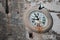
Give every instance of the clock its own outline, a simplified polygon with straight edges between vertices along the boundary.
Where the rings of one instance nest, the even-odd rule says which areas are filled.
[[[23,19],[25,26],[26,27],[32,31],[42,33],[48,32],[52,27],[53,23],[53,21],[52,17],[47,9],[44,8],[40,10],[35,7],[36,8],[31,8],[24,13]]]
[[[36,11],[32,11],[30,14],[29,19],[32,26],[37,26],[37,22],[39,21],[39,25],[43,26],[41,27],[46,27],[47,23],[48,23],[48,19],[47,18],[42,12]]]

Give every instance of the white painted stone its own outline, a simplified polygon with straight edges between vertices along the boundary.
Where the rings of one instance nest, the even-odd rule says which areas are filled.
[[[53,26],[52,30],[53,30],[59,34],[60,34],[60,20],[57,15],[58,14],[60,13],[51,13],[51,14],[53,18]]]

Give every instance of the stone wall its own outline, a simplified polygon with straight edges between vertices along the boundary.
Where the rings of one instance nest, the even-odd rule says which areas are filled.
[[[28,40],[26,38],[25,27],[23,23],[23,21],[22,16],[24,15],[21,16],[22,13],[19,12],[18,4],[18,0],[8,0],[9,12],[9,14],[7,14],[5,13],[5,9],[6,5],[5,7],[6,3],[5,1],[7,0],[0,0],[2,2],[0,2],[2,6],[2,7],[4,10],[4,12],[0,10],[0,40]]]

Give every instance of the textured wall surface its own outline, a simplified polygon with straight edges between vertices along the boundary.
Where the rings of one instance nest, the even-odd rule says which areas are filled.
[[[23,16],[22,13],[19,12],[19,8],[18,8],[18,0],[8,0],[8,6],[9,6],[9,14],[7,14],[5,13],[5,8],[7,7],[5,6],[6,5],[6,0],[0,0],[0,40],[27,40],[26,37],[25,37],[26,35],[25,35],[25,28],[23,23],[22,15]],[[1,10],[1,9],[3,9]],[[2,11],[2,10],[4,10]],[[22,10],[22,9],[21,9]]]
[[[30,7],[28,3],[28,6],[26,5],[24,6],[24,0],[8,0],[9,13],[7,15],[5,11],[6,10],[6,0],[0,0],[0,40],[27,40],[30,39],[30,40],[33,40],[34,39],[34,40],[40,40],[40,37],[42,40],[60,40],[60,32],[59,29],[60,27],[59,26],[60,26],[60,19],[59,18],[60,18],[60,16],[59,15],[57,16],[56,13],[51,13],[52,17],[53,17],[54,24],[52,29],[53,31],[49,31],[49,33],[46,33],[46,34],[42,34],[42,36],[40,36],[40,34],[34,32],[32,32],[34,34],[33,39],[29,38],[29,32],[28,31],[26,32],[25,26],[23,20],[24,7],[26,6],[27,7],[29,8]],[[49,38],[52,38],[52,39],[49,39]],[[56,26],[58,26],[57,28]],[[43,39],[41,37],[43,37]],[[58,20],[58,23],[57,20]],[[59,34],[56,34],[59,33]],[[57,31],[55,32],[55,31]],[[35,38],[37,38],[35,39]],[[49,7],[49,6],[48,7]],[[59,10],[60,10],[60,9]],[[59,16],[59,17],[58,16]],[[59,19],[59,20],[58,19]],[[54,30],[53,29],[54,29]]]

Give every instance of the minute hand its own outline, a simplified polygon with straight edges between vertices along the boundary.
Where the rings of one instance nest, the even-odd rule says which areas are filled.
[[[35,16],[37,19],[35,20],[39,20],[38,16],[35,14]]]

